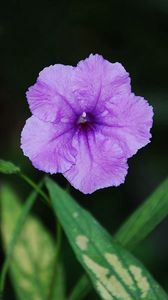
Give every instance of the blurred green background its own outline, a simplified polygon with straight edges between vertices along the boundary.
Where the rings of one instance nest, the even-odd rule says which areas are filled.
[[[30,161],[25,157],[20,149],[20,134],[26,119],[31,115],[25,97],[25,90],[34,83],[40,70],[49,65],[58,63],[74,65],[80,60],[92,53],[102,54],[105,58],[113,62],[120,61],[131,75],[133,91],[138,95],[143,95],[153,106],[155,112],[152,143],[145,148],[139,151],[137,155],[129,160],[129,171],[125,184],[118,188],[110,188],[98,191],[88,197],[71,188],[71,192],[78,202],[85,206],[112,234],[123,221],[156,187],[167,175],[168,159],[168,144],[167,140],[168,132],[167,116],[168,112],[168,12],[168,2],[164,0],[119,1],[101,0],[69,1],[61,0],[13,1],[1,1],[0,10],[0,91],[1,115],[0,119],[1,147],[1,158],[13,161],[20,166],[29,175],[38,181],[43,174],[32,167]],[[164,220],[147,240],[142,243],[135,252],[168,292],[168,220]],[[76,261],[65,238],[62,253],[66,270],[68,292],[82,273],[82,269]],[[34,213],[38,215],[50,231],[54,235],[54,216],[39,200],[34,207]],[[28,186],[15,177],[2,177],[1,184],[8,181],[24,201],[30,190]],[[15,299],[9,277],[6,287],[6,299]],[[65,188],[66,182],[60,174],[53,177]],[[86,299],[98,299],[97,295],[93,292]],[[3,252],[1,248],[1,257],[3,257]]]

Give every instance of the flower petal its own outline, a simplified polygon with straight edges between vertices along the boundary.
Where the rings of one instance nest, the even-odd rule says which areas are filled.
[[[127,165],[126,160],[120,147],[111,140],[105,137],[97,132],[87,132],[89,133],[79,131],[73,138],[73,145],[77,152],[76,159],[76,163],[67,171],[63,174],[71,183],[74,187],[78,189],[84,193],[91,193],[98,189],[111,186],[117,186],[124,182],[125,177],[127,172]]]
[[[136,153],[138,149],[143,147],[150,142],[151,135],[150,130],[152,126],[153,120],[153,109],[144,98],[131,94],[117,97],[107,104],[108,111],[107,115],[103,117],[99,116],[99,121],[97,121],[101,129],[102,133],[110,137],[118,142],[123,149],[127,157],[130,157]]]
[[[44,122],[33,116],[27,120],[22,132],[21,139],[21,147],[25,155],[29,157],[35,167],[40,170],[51,173],[64,172],[70,168],[75,161],[75,156],[76,152],[71,144],[74,133],[74,129],[65,123],[61,124],[55,124],[47,122]]]
[[[84,111],[89,111],[95,109],[102,110],[102,104],[109,99],[115,95],[125,93],[130,93],[131,89],[130,84],[130,80],[129,75],[120,63],[111,63],[106,60],[100,55],[96,54],[97,55],[90,55],[87,59],[80,61],[74,71],[74,85],[73,83],[74,93],[76,98]]]
[[[74,98],[72,92],[72,85],[71,80],[72,82],[73,72],[74,68],[70,66],[66,66],[58,64],[44,68],[40,73],[36,83],[28,89],[27,93],[26,93],[31,112],[36,116],[44,121],[48,121],[52,122],[61,120],[64,116],[69,117],[76,113],[76,103],[74,103]]]

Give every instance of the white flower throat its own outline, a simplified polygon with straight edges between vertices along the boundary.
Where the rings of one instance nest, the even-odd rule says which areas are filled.
[[[82,115],[81,114],[78,120],[79,125],[80,124],[84,124],[88,122],[89,120],[89,119],[86,112],[83,112]]]

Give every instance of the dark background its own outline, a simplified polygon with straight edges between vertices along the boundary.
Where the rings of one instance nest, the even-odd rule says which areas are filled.
[[[16,1],[2,1],[0,5],[0,99],[1,109],[0,114],[1,158],[13,161],[35,180],[39,180],[43,174],[32,167],[30,161],[25,157],[20,149],[20,133],[26,120],[30,115],[25,96],[26,89],[34,83],[40,70],[49,65],[58,63],[74,65],[80,60],[92,53],[99,53],[112,62],[120,61],[131,75],[133,90],[138,95],[143,95],[153,106],[155,112],[152,143],[143,149],[139,151],[137,155],[129,160],[129,171],[125,184],[118,188],[111,188],[98,191],[88,197],[72,189],[71,192],[77,200],[86,207],[112,234],[121,223],[156,187],[167,175],[168,157],[167,131],[168,97],[167,83],[168,79],[168,0],[114,1],[106,0],[64,1],[49,0],[27,1]],[[168,221],[166,220],[136,249],[136,254],[146,265],[168,292],[168,241],[167,237],[168,227]],[[62,253],[66,269],[68,290],[74,285],[82,271],[65,239]],[[50,231],[54,232],[54,218],[52,214],[39,200],[34,207],[34,213],[39,215]],[[31,189],[15,177],[3,177],[1,183],[8,181],[22,198],[24,200]],[[6,299],[15,300],[9,278],[6,287]],[[60,175],[53,176],[63,187],[67,184],[64,178]],[[91,293],[87,299],[98,299],[95,293]]]

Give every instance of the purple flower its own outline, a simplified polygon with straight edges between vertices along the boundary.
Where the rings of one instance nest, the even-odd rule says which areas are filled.
[[[35,167],[40,170],[51,173],[62,173],[71,183],[76,188],[85,193],[91,193],[98,189],[110,186],[117,186],[124,182],[128,167],[127,162],[128,158],[135,154],[137,150],[149,143],[151,135],[150,130],[152,123],[153,112],[152,108],[144,98],[134,95],[131,91],[129,74],[125,70],[120,63],[110,63],[101,56],[97,55],[90,55],[87,59],[80,61],[76,67],[66,66],[59,64],[53,65],[43,69],[40,73],[36,83],[30,87],[27,93],[27,97],[30,108],[33,115],[28,119],[22,132],[21,142],[21,146],[25,155],[29,157]]]

